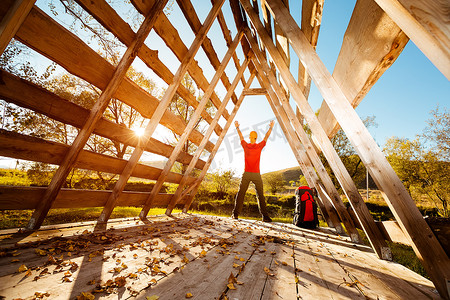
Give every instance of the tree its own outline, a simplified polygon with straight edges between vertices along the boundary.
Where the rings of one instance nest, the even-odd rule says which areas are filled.
[[[269,191],[270,190],[272,194],[274,194],[281,190],[284,186],[285,184],[283,176],[281,173],[271,173],[264,176],[264,178],[266,183],[269,187]]]
[[[437,106],[436,109],[430,112],[432,116],[427,122],[427,126],[424,130],[422,136],[425,142],[431,143],[431,149],[437,157],[445,161],[450,161],[450,112],[448,108],[444,108],[443,111],[439,111],[439,106]]]
[[[434,204],[441,216],[450,217],[450,212],[448,202],[450,191],[450,184],[448,178],[450,178],[450,162],[440,160],[438,155],[432,150],[425,148],[419,137],[412,141],[404,138],[392,137],[386,143],[384,150],[391,165],[410,193],[411,195],[416,194],[416,198],[422,195],[426,195],[429,201]]]
[[[219,197],[219,198],[223,198],[223,196],[227,194],[229,187],[232,185],[233,181],[234,171],[232,170],[228,170],[224,171],[222,170],[218,170],[210,174],[210,179],[211,178],[213,182],[213,186],[214,186]]]

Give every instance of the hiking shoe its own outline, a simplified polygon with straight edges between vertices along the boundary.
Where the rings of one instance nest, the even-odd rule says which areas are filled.
[[[263,216],[262,221],[265,222],[272,222],[272,219],[268,216]]]

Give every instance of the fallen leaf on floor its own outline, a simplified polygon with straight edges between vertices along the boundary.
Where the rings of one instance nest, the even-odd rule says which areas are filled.
[[[232,290],[235,290],[236,289],[233,284],[234,283],[231,283],[227,284],[227,287]]]
[[[228,279],[228,283],[236,283],[237,281],[235,277],[231,271],[229,278]]]
[[[276,276],[272,273],[271,273],[270,269],[266,267],[264,267],[264,270],[267,275],[272,276]]]
[[[187,298],[191,298],[194,296],[190,293],[186,293],[185,297]]]
[[[83,292],[78,296],[75,298],[78,300],[94,300],[95,298],[95,296],[89,292]]]
[[[24,272],[29,269],[25,266],[27,265],[22,264],[18,269],[19,272]]]
[[[50,294],[46,292],[47,293],[35,292],[34,297],[34,299],[43,299],[45,297],[49,297],[50,295]]]
[[[153,296],[148,296],[147,295],[146,300],[158,300],[159,298],[159,296],[155,295],[151,295]]]

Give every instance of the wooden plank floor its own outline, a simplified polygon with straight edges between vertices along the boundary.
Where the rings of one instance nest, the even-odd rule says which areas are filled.
[[[15,230],[0,231],[0,299],[182,299],[410,299],[439,299],[432,282],[396,263],[378,260],[369,247],[354,244],[346,237],[337,235],[331,230],[324,228],[315,231],[298,228],[294,225],[186,214],[179,214],[171,218],[164,216],[151,217],[146,224],[137,219],[113,220],[106,229],[95,228],[94,222],[49,226],[30,234],[20,233]]]

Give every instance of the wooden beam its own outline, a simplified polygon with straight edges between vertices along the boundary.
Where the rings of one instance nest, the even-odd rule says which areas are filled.
[[[58,165],[63,161],[65,155],[69,150],[70,146],[65,144],[44,140],[42,139],[0,129],[0,156],[39,162]],[[127,162],[126,160],[85,150],[81,150],[78,158],[73,167],[82,169],[91,170],[116,174],[120,174],[125,166]],[[141,164],[138,164],[133,172],[132,176],[134,177],[152,180],[156,180],[161,172],[161,169]],[[170,173],[167,178],[167,182],[179,183],[183,175],[175,173]],[[188,183],[192,183],[193,177],[188,179]]]
[[[135,58],[138,50],[144,42],[158,16],[162,11],[168,0],[161,0],[156,3],[153,9],[145,19],[139,30],[133,43],[128,48],[118,65],[108,85],[94,105],[85,124],[77,136],[53,177],[42,200],[33,213],[28,224],[27,229],[36,229],[40,227],[44,219],[56,198],[67,176],[75,163],[78,156],[95,127],[96,123],[100,119],[110,100],[118,88],[125,75]]]
[[[447,287],[450,280],[450,261],[443,249],[429,227],[423,219],[413,200],[396,174],[384,156],[382,152],[346,98],[344,94],[304,36],[292,17],[284,6],[275,0],[267,0],[270,7],[281,27],[288,37],[293,48],[302,62],[306,65],[313,80],[330,108],[377,185],[382,192],[383,196],[404,232],[414,244],[413,248],[429,274],[441,296],[449,298]],[[292,82],[293,78],[288,69],[278,59],[277,66],[286,81]],[[294,86],[290,85],[291,92],[296,99],[303,100],[301,91]],[[353,207],[359,218],[362,218],[358,211]],[[304,109],[305,105],[300,105],[300,110]],[[325,144],[322,140],[319,145]],[[307,121],[313,127],[312,122]],[[269,52],[273,54],[274,50]]]
[[[198,33],[201,27],[201,23],[196,13],[191,1],[183,0],[177,0],[178,4],[190,26],[195,35]],[[207,37],[203,43],[202,48],[204,51],[215,71],[219,70],[221,63],[214,49],[210,39]],[[231,84],[228,77],[224,72],[220,78],[226,90],[229,88]],[[234,92],[232,98],[233,103],[237,103],[237,98]]]
[[[82,107],[60,97],[32,83],[15,76],[4,71],[0,70],[0,78],[3,84],[0,85],[0,95],[3,99],[22,107],[30,109],[58,121],[74,126],[78,128],[82,128],[89,115],[89,110]],[[93,133],[94,133],[112,140],[121,143],[134,147],[138,144],[139,140],[134,131],[116,123],[110,121],[103,117],[98,121]],[[174,147],[161,142],[152,137],[144,150],[162,156],[169,157],[172,152]],[[176,160],[186,165],[190,163],[192,155],[182,152]],[[202,169],[206,162],[199,160],[196,166],[197,169]]]
[[[330,197],[324,197],[320,188],[321,184],[320,180],[315,171],[310,160],[307,155],[305,148],[302,145],[290,123],[287,115],[276,95],[270,87],[270,83],[266,80],[262,79],[264,76],[257,76],[261,86],[265,86],[269,92],[265,95],[283,131],[292,150],[309,185],[309,186],[314,187],[320,192],[320,198],[318,203],[325,220],[330,227],[334,227],[338,233],[344,233],[344,230],[341,224],[336,211],[333,207],[332,202],[329,201]],[[258,62],[253,63],[257,69],[261,69]],[[265,74],[261,70],[259,74]]]
[[[110,31],[123,43],[127,46],[132,42],[135,37],[135,33],[131,28],[105,0],[98,0],[94,1],[88,0],[76,0],[79,5],[81,6],[101,24]],[[139,50],[138,55],[144,63],[158,75],[162,79],[169,85],[173,80],[173,74],[161,61],[158,57],[158,51],[152,50],[144,44]],[[177,93],[190,105],[195,108],[198,106],[198,101],[182,84],[177,88]],[[207,111],[202,111],[202,116],[209,124],[212,120],[212,118]],[[221,127],[216,127],[216,133],[220,135]]]
[[[392,65],[403,50],[409,39],[401,30],[373,0],[358,0],[356,4],[346,32],[343,39],[343,43],[332,75],[337,84],[341,87],[342,91],[353,107],[357,107],[362,100],[372,87],[386,70]],[[320,109],[318,118],[329,137],[333,137],[336,134],[340,127],[325,101],[323,101]]]
[[[14,0],[8,8],[6,15],[4,15],[0,22],[0,55],[2,54],[14,36],[34,5],[36,0]],[[4,5],[9,4],[5,0]]]
[[[46,187],[26,187],[4,186],[0,186],[0,209],[23,210],[30,209],[34,209],[39,205],[40,201],[45,193]],[[52,207],[53,208],[75,208],[98,207],[103,207],[112,191],[107,190],[91,190],[69,189],[61,189]],[[125,191],[120,196],[117,202],[119,206],[134,206],[138,207],[143,205],[148,194],[143,192],[135,192]],[[155,206],[166,206],[173,194],[159,194],[154,203]]]
[[[103,91],[108,84],[108,80],[113,76],[115,68],[80,39],[55,21],[38,8],[34,7],[16,34],[16,38],[26,45],[59,64],[69,72],[91,83]],[[139,111],[146,119],[151,117],[159,102],[159,100],[141,88],[135,83],[126,77],[121,83],[114,96],[116,98]],[[182,118],[167,110],[160,124],[181,135],[183,133],[185,124]],[[190,137],[190,141],[199,144],[203,136],[196,130]],[[208,144],[208,149],[212,149],[214,145]]]
[[[243,92],[244,96],[257,95],[267,95],[267,90],[264,88],[251,88],[243,90]]]
[[[217,17],[217,18],[222,32],[227,45],[228,46],[230,45],[232,41],[232,37],[225,20],[224,16],[222,12],[221,11]],[[237,71],[238,70],[240,69],[240,64],[239,59],[237,56],[236,51],[233,55],[233,60]],[[245,86],[246,82],[244,76],[241,79],[242,85]],[[212,3],[214,3],[214,0],[211,0]],[[218,136],[221,134],[217,134]]]
[[[198,109],[191,116],[189,122],[186,127],[185,132],[179,139],[177,145],[165,165],[165,166],[153,188],[146,202],[146,206],[144,206],[142,215],[147,213],[146,207],[150,207],[152,205],[153,199],[159,192],[164,182],[167,175],[171,169],[175,161],[183,147],[190,132],[197,124],[200,116]],[[239,31],[224,57],[211,82],[209,87],[206,91],[199,103],[199,108],[205,107],[209,100],[217,84],[221,78],[232,55],[235,51],[243,35],[243,31]],[[240,72],[237,76],[241,77],[247,65],[246,63],[244,69],[242,66]],[[232,84],[228,90],[232,89],[234,95],[234,90],[237,84]],[[212,122],[210,126],[215,126],[217,122]],[[218,111],[218,116],[222,115],[222,111]],[[226,97],[223,102],[227,102]],[[219,109],[225,105],[223,103]]]
[[[247,57],[235,77],[224,98],[221,106],[218,110],[223,110],[227,108],[226,107],[234,91],[249,63],[249,58]],[[165,214],[170,215],[176,204],[178,200],[177,198],[179,194],[183,189],[185,182],[181,181],[176,191],[174,195],[169,204]],[[199,147],[196,151],[194,155],[194,159],[198,159],[203,151],[203,147]],[[212,133],[212,128],[209,128],[205,134],[205,142],[209,139]],[[185,175],[189,176],[193,169],[190,164],[185,172]],[[218,116],[214,118],[214,122],[211,126],[218,123],[219,119]],[[209,168],[208,162],[202,171]],[[219,139],[216,143],[215,149],[219,149],[218,148]],[[214,156],[211,152],[210,156]],[[230,117],[230,120],[234,119]],[[223,134],[226,134],[226,130]],[[237,104],[239,102],[239,98],[238,100]],[[228,127],[224,126],[226,127],[228,131]]]
[[[189,50],[183,42],[176,29],[165,15],[161,15],[158,21],[155,25],[154,30],[172,51],[181,62]],[[200,89],[204,91],[208,88],[209,84],[201,69],[195,60],[190,66],[188,71]],[[145,16],[151,8],[151,5],[154,0],[131,0],[132,3],[137,10]],[[220,99],[214,92],[211,99],[211,100],[217,109],[220,105]],[[224,118],[227,119],[229,118],[228,112],[224,112]]]
[[[320,145],[325,156],[349,201],[356,213],[374,249],[379,257],[385,259],[391,259],[391,253],[376,225],[359,192],[347,170],[336,152],[317,119],[317,117],[301,91],[297,83],[287,67],[278,51],[265,31],[263,26],[256,15],[246,1],[241,0],[246,11],[255,25],[259,34],[278,68],[299,108],[310,126],[312,132]],[[244,32],[252,45],[255,43],[248,29]],[[311,45],[305,39],[305,43],[312,49]],[[268,5],[272,4],[268,0]],[[308,70],[311,67],[307,65]],[[269,7],[273,10],[273,6]]]
[[[442,73],[450,81],[450,36],[449,15],[450,5],[448,1],[430,0],[374,0],[387,14],[405,33],[414,43]]]
[[[234,118],[242,103],[245,96],[241,94],[234,108],[230,115],[230,117],[225,125],[222,134],[218,138],[217,142],[215,143],[215,147],[209,156],[205,166],[199,175],[197,181],[193,184],[187,189],[183,191],[186,183],[185,180],[189,174],[188,172],[185,172],[184,176],[172,198],[170,202],[171,203],[166,212],[166,214],[170,214],[173,208],[178,203],[182,203],[184,198],[185,205],[182,211],[186,213],[189,209],[194,199],[194,197],[199,188],[202,181],[206,175],[209,168],[223,140],[231,125]],[[252,72],[244,87],[244,88],[249,88],[256,74],[255,72]],[[194,155],[194,157],[198,157],[201,155],[201,151],[197,151]],[[244,62],[248,63],[248,59]],[[205,134],[206,139],[207,134]],[[186,196],[190,193],[188,197]]]
[[[127,182],[140,158],[143,153],[143,149],[147,143],[149,137],[151,137],[164,114],[167,108],[171,102],[175,94],[178,87],[183,79],[185,74],[188,69],[207,34],[223,4],[224,0],[218,0],[209,13],[200,31],[193,42],[177,71],[172,82],[169,86],[155,111],[151,119],[146,126],[141,146],[136,147],[114,188],[113,192],[110,196],[103,210],[98,219],[98,223],[105,223],[109,218],[116,204],[118,197],[123,190]]]
[[[302,13],[301,22],[301,29],[305,36],[313,47],[315,49],[317,44],[323,11],[324,0],[303,0],[302,3],[301,15]],[[306,99],[308,99],[310,90],[311,82],[311,78],[308,74],[306,69],[304,65],[299,61],[297,81]],[[301,123],[303,123],[303,119],[298,108],[296,108],[296,113]]]

